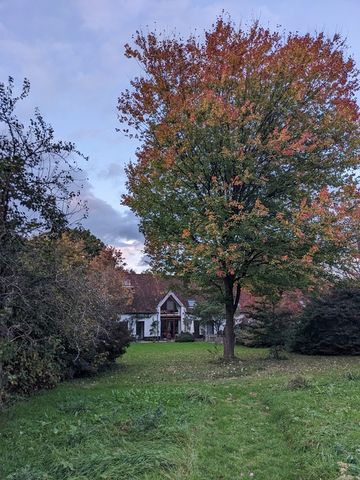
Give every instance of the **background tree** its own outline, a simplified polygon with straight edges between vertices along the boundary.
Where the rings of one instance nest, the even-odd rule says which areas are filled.
[[[151,336],[156,337],[157,342],[158,341],[160,340],[159,327],[159,321],[154,319],[151,323],[149,332]]]
[[[326,291],[316,295],[305,309],[303,313],[297,320],[298,325],[293,344],[293,350],[307,354],[344,355],[360,355],[360,319],[359,315],[360,303],[360,290],[359,283],[346,281],[342,281]]]
[[[103,241],[102,241],[93,234],[89,230],[82,227],[71,228],[67,229],[70,238],[75,242],[79,241],[83,241],[84,250],[89,257],[91,258],[95,257],[100,254],[101,251],[105,249],[106,246]]]
[[[191,312],[192,316],[199,319],[202,325],[211,324],[217,334],[223,329],[225,318],[225,310],[223,302],[221,297],[215,292],[213,296],[202,299],[198,302]]]
[[[0,238],[4,242],[4,235],[12,233],[22,234],[37,233],[64,228],[70,215],[80,206],[79,197],[79,188],[74,185],[81,170],[74,160],[75,156],[85,158],[76,148],[73,143],[55,140],[54,131],[46,122],[37,108],[27,127],[18,118],[15,112],[18,102],[26,99],[30,90],[30,84],[28,80],[24,80],[21,94],[16,97],[13,91],[14,85],[13,79],[9,77],[8,84],[0,83],[0,204]]]
[[[273,347],[274,353],[279,349],[283,349],[288,343],[291,336],[294,325],[294,313],[288,309],[284,308],[280,301],[273,298],[266,297],[258,299],[251,307],[242,310],[245,318],[240,326],[236,328],[236,338],[238,342],[246,346],[257,347]]]
[[[73,158],[77,157],[85,158],[76,148],[73,143],[55,140],[53,128],[47,124],[37,109],[26,127],[16,116],[16,108],[19,101],[25,100],[29,93],[31,83],[25,78],[19,97],[14,94],[14,80],[9,76],[8,84],[0,83],[0,240],[1,244],[0,255],[0,316],[12,315],[9,306],[12,301],[11,297],[16,290],[14,279],[21,273],[18,269],[18,257],[29,235],[38,234],[45,231],[55,233],[64,229],[71,215],[84,208],[79,199],[79,190],[75,182],[81,171]]]
[[[246,346],[263,347],[272,347],[272,355],[276,357],[278,351],[280,352],[285,346],[288,347],[291,341],[291,337],[293,333],[296,316],[302,311],[307,301],[307,297],[303,295],[300,288],[307,286],[306,277],[296,279],[296,272],[285,271],[282,269],[275,269],[265,271],[255,279],[250,289],[254,294],[253,301],[247,305],[241,307],[241,313],[243,316],[242,322],[236,326],[236,341]],[[324,275],[322,283],[331,275]],[[293,285],[297,285],[297,289],[293,291]]]
[[[127,167],[129,193],[123,200],[140,218],[140,227],[145,236],[146,250],[158,270],[191,278],[194,282],[214,285],[221,293],[226,311],[224,358],[230,361],[234,356],[234,313],[238,304],[242,287],[261,282],[261,278],[270,278],[275,271],[286,287],[308,284],[347,251],[351,213],[347,205],[358,203],[356,172],[359,162],[359,140],[358,109],[354,93],[358,90],[357,72],[352,59],[347,57],[340,37],[327,38],[321,33],[317,35],[284,34],[263,29],[256,21],[248,30],[237,29],[231,21],[220,17],[204,37],[166,37],[156,33],[136,34],[133,46],[126,45],[126,56],[139,61],[144,71],[119,98],[119,119],[133,128],[142,145],[137,152],[137,161]]]

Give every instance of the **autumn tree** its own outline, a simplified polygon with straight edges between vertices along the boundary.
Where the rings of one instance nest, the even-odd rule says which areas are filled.
[[[7,83],[0,83],[0,265],[0,320],[12,314],[13,294],[17,291],[16,280],[21,274],[19,255],[26,246],[27,239],[31,236],[45,232],[61,232],[66,226],[71,216],[85,208],[79,197],[80,193],[76,181],[82,173],[75,159],[84,157],[76,148],[72,142],[57,140],[53,128],[44,119],[37,108],[26,125],[17,115],[19,104],[27,99],[30,91],[30,82],[25,78],[19,95],[14,92],[14,80],[10,76]]]
[[[105,246],[96,257],[93,258],[89,266],[88,277],[93,284],[103,296],[103,298],[111,305],[116,317],[121,312],[126,304],[131,303],[131,296],[132,292],[128,289],[124,287],[124,273],[125,264],[121,250],[111,246]]]
[[[323,33],[317,35],[273,32],[255,22],[247,29],[237,29],[229,19],[221,17],[202,37],[191,36],[186,39],[154,33],[136,33],[133,45],[126,45],[126,56],[135,60],[141,65],[143,73],[132,80],[130,89],[121,94],[118,105],[120,121],[126,123],[141,142],[136,161],[127,167],[128,192],[123,201],[140,217],[140,227],[145,236],[145,250],[158,270],[185,276],[198,283],[214,285],[221,293],[226,311],[224,358],[230,361],[234,356],[234,317],[242,288],[271,278],[274,271],[283,288],[307,284],[315,279],[322,269],[335,263],[339,255],[346,254],[351,214],[347,204],[357,205],[356,170],[359,164],[359,114],[354,93],[358,90],[357,71],[352,59],[346,55],[344,43],[338,35],[328,39]]]

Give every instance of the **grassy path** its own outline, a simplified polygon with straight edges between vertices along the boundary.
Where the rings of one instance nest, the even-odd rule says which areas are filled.
[[[238,348],[240,362],[230,366],[223,366],[215,359],[221,352],[211,345],[197,343],[193,344],[133,344],[115,371],[99,377],[66,383],[51,391],[44,392],[16,404],[0,416],[0,480],[120,480],[125,479],[254,480],[334,480],[340,478],[340,468],[354,479],[360,476],[360,358],[328,358],[292,356],[287,360],[277,362],[266,360],[266,350]]]

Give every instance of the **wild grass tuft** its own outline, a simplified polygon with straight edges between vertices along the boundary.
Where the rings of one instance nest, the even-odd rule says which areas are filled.
[[[294,390],[305,389],[310,387],[310,383],[308,379],[302,376],[299,375],[295,377],[290,379],[287,384],[287,388],[290,390]]]
[[[186,398],[191,401],[196,402],[206,403],[211,405],[215,404],[216,398],[212,395],[205,391],[203,391],[199,389],[189,389],[186,393]]]

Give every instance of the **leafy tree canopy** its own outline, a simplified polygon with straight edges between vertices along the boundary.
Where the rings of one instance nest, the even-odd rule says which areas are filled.
[[[359,113],[355,95],[358,89],[357,70],[352,59],[346,56],[344,43],[338,35],[328,39],[323,33],[317,35],[273,32],[255,23],[245,30],[236,28],[230,20],[221,16],[203,37],[190,36],[186,39],[154,33],[136,33],[133,46],[126,45],[126,56],[139,62],[145,72],[132,80],[130,89],[122,93],[119,99],[119,119],[130,126],[142,143],[137,153],[137,161],[128,166],[128,193],[123,200],[139,216],[141,229],[145,236],[147,253],[158,270],[182,275],[221,289],[227,316],[225,358],[232,359],[234,350],[234,315],[243,285],[261,284],[275,272],[280,287],[306,285],[315,279],[323,267],[336,263],[348,247],[348,237],[353,234],[353,216],[359,215],[356,170],[359,165]]]
[[[20,121],[16,114],[16,109],[18,102],[26,99],[30,90],[30,82],[25,78],[19,97],[14,94],[14,79],[9,77],[8,84],[0,83],[0,237],[12,233],[23,234],[60,229],[64,228],[70,215],[79,210],[80,205],[79,198],[79,187],[74,186],[80,171],[73,157],[85,157],[78,151],[73,143],[56,140],[53,128],[47,124],[37,108],[27,127]]]
[[[75,227],[77,228],[68,229],[68,233],[71,239],[75,241],[79,241],[83,242],[84,250],[89,257],[94,257],[100,254],[103,249],[105,249],[105,245],[103,241],[98,238],[93,234],[92,234],[90,230],[79,227]]]

